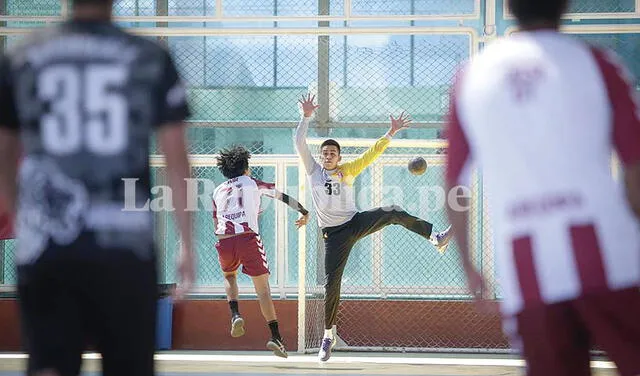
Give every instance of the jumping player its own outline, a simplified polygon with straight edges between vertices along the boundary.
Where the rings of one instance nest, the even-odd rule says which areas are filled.
[[[323,142],[321,146],[322,166],[315,161],[307,145],[306,138],[310,117],[319,106],[313,104],[314,97],[309,95],[299,100],[304,113],[295,133],[295,148],[303,162],[311,188],[314,205],[325,243],[325,331],[318,356],[321,361],[327,361],[336,342],[333,335],[333,329],[337,319],[342,276],[351,250],[357,241],[392,224],[400,225],[430,241],[441,253],[445,251],[452,234],[448,229],[440,233],[434,232],[432,224],[409,214],[397,206],[377,208],[362,212],[357,211],[354,199],[353,183],[356,177],[382,154],[395,134],[400,130],[408,128],[410,120],[402,114],[398,119],[391,117],[390,130],[367,151],[354,161],[341,164],[340,146],[337,141],[330,139]]]
[[[505,332],[526,359],[528,376],[590,376],[590,351],[594,345],[607,352],[622,376],[640,375],[640,226],[640,114],[634,100],[636,93],[626,69],[610,51],[591,47],[577,39],[557,31],[567,0],[510,0],[510,8],[517,19],[521,32],[490,45],[461,71],[454,89],[447,132],[449,141],[446,179],[449,189],[468,184],[472,162],[481,168],[489,195],[502,294],[501,306]],[[479,300],[484,288],[483,280],[471,261],[467,235],[468,214],[448,209],[472,294]],[[615,150],[621,162],[625,190],[611,178],[611,154]]]
[[[275,189],[275,184],[260,181],[251,177],[249,165],[250,153],[242,146],[220,151],[217,161],[218,168],[228,180],[217,187],[213,193],[215,233],[218,239],[216,246],[225,280],[225,289],[231,312],[231,337],[239,337],[245,333],[244,321],[239,312],[238,299],[237,270],[242,264],[242,271],[252,279],[262,312],[272,335],[266,346],[276,355],[286,358],[287,353],[279,331],[277,318],[270,291],[269,278],[270,273],[265,250],[260,238],[258,219],[262,196],[278,199],[302,214],[295,224],[299,228],[308,222],[308,211],[293,198]]]
[[[187,179],[190,175],[185,138],[185,120],[189,114],[185,90],[168,50],[153,42],[127,33],[111,22],[112,0],[74,0],[72,19],[36,32],[5,53],[0,60],[0,192],[16,219],[18,291],[21,320],[28,353],[28,375],[80,375],[82,351],[88,337],[101,354],[103,375],[149,376],[154,374],[157,291],[157,274],[152,211],[143,209],[150,197],[149,139],[157,132],[159,148],[165,153],[168,178],[183,246],[177,263],[182,293],[192,284],[194,277],[194,257],[192,249],[192,217],[187,208]],[[128,194],[123,178],[136,181],[137,192]],[[23,158],[18,172],[16,167],[19,155]],[[135,204],[136,210],[126,210],[129,204]]]

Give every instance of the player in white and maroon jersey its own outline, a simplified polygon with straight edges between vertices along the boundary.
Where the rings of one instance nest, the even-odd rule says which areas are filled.
[[[592,47],[570,36],[557,32],[561,16],[567,5],[566,0],[510,0],[510,8],[519,21],[520,33],[491,44],[461,71],[453,91],[448,130],[449,149],[446,175],[449,188],[467,184],[473,162],[481,169],[489,200],[503,299],[501,303],[505,332],[521,350],[527,362],[528,375],[563,375],[580,376],[590,374],[589,349],[594,345],[607,352],[623,376],[640,375],[640,225],[640,125],[633,87],[626,70],[611,52]],[[471,292],[479,299],[484,283],[470,259],[466,227],[468,215],[449,208],[450,216],[456,234]],[[612,179],[611,160],[613,150],[617,152],[624,174],[626,189]]]
[[[269,282],[270,273],[265,250],[260,238],[258,219],[262,196],[278,199],[302,214],[295,224],[299,228],[308,222],[308,211],[293,198],[275,189],[275,185],[251,178],[249,166],[250,153],[242,146],[220,151],[217,163],[219,169],[228,180],[217,187],[213,194],[215,232],[218,239],[216,245],[220,263],[225,279],[225,289],[231,312],[231,335],[236,338],[244,334],[244,321],[239,312],[238,301],[237,268],[242,265],[242,272],[252,278],[262,313],[271,331],[271,337],[266,346],[280,357],[287,357],[287,353],[279,331],[276,313],[271,297]]]

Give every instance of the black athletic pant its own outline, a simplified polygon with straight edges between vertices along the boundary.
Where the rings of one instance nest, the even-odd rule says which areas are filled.
[[[27,374],[49,369],[56,371],[62,376],[76,376],[80,374],[81,356],[87,343],[93,344],[102,355],[103,375],[132,376],[154,376],[154,358],[156,333],[157,281],[155,256],[142,260],[130,249],[107,249],[99,247],[85,235],[81,235],[81,239],[68,247],[48,248],[35,263],[18,267],[18,290],[23,336],[29,357]]]
[[[432,232],[432,224],[409,214],[398,206],[390,206],[357,213],[351,220],[339,226],[322,229],[325,247],[325,329],[330,329],[336,322],[339,303],[342,277],[350,252],[357,241],[392,224],[400,225],[411,231],[429,239]]]

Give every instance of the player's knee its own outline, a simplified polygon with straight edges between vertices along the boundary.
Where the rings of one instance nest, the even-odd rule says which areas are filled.
[[[237,273],[235,272],[226,272],[224,273],[224,277],[227,281],[232,282],[230,281],[235,281],[237,277]]]
[[[406,212],[403,208],[397,205],[394,205],[386,207],[384,209],[386,213],[390,218],[390,220],[394,223],[399,222],[402,217]]]
[[[269,274],[268,273],[261,275],[252,277],[253,283],[257,294],[270,294]]]
[[[267,287],[262,287],[260,288],[256,288],[256,294],[259,300],[260,299],[264,299],[269,298],[271,297],[271,293],[269,288]]]
[[[335,286],[340,286],[341,282],[341,277],[338,275],[333,274],[329,274],[326,276],[325,283],[325,289],[331,289],[337,287]]]

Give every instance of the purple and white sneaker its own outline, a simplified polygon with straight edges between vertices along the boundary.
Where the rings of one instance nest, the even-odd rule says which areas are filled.
[[[318,356],[319,360],[324,362],[328,360],[331,356],[331,351],[332,349],[335,345],[335,339],[331,338],[323,338],[320,350]]]
[[[432,238],[432,243],[441,254],[445,252],[454,233],[451,230],[451,224],[448,228],[441,232],[436,233]]]

